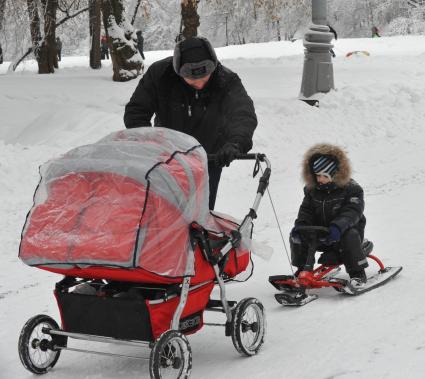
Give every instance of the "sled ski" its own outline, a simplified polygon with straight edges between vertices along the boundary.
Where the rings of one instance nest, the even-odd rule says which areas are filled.
[[[305,293],[305,289],[303,288],[295,289],[287,289],[280,293],[274,295],[277,302],[285,306],[302,306],[311,302],[317,299],[319,297],[315,294],[309,295]]]
[[[384,269],[379,271],[377,274],[373,275],[367,279],[367,282],[359,287],[355,287],[351,285],[349,281],[347,281],[345,286],[338,288],[338,291],[352,296],[360,295],[361,294],[372,290],[383,285],[393,278],[402,270],[401,266],[397,267],[387,267]]]

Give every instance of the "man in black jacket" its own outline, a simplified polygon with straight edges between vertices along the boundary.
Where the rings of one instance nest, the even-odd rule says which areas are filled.
[[[253,103],[242,84],[239,76],[220,64],[213,48],[206,38],[194,37],[180,41],[176,45],[173,57],[169,57],[152,64],[142,78],[125,109],[124,121],[127,128],[151,126],[151,117],[155,115],[154,126],[167,127],[190,135],[197,139],[208,154],[216,154],[216,162],[209,162],[208,166],[210,181],[210,197],[209,202],[210,210],[214,208],[222,167],[228,166],[238,154],[248,152],[252,147],[252,137],[257,124],[257,120]]]
[[[61,61],[62,44],[62,42],[59,37],[56,37],[56,42],[55,40],[56,45],[56,49],[58,61]]]
[[[300,237],[297,227],[302,226],[324,226],[329,228],[329,233],[324,244],[317,249],[324,252],[318,263],[324,263],[328,260],[341,261],[345,266],[354,286],[358,286],[366,282],[366,275],[364,270],[368,265],[362,246],[366,221],[364,214],[364,199],[362,187],[351,178],[351,167],[348,159],[344,151],[336,146],[325,144],[320,144],[312,147],[305,155],[303,165],[303,176],[306,183],[304,190],[304,198],[299,210],[298,216],[291,234],[291,244],[292,264],[302,270],[307,258],[307,247]]]
[[[144,38],[141,30],[139,30],[136,32],[137,38],[137,48],[143,60],[144,59],[145,61],[144,48]]]

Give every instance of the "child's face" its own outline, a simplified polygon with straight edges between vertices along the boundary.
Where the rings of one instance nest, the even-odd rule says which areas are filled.
[[[329,176],[323,175],[316,175],[316,179],[318,184],[322,185],[327,184],[331,182],[332,182],[332,180]]]

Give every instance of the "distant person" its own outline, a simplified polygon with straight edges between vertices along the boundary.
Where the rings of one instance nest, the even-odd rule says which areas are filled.
[[[61,61],[62,42],[59,37],[56,37],[56,41],[55,42],[57,55],[58,61]]]
[[[140,54],[143,59],[144,61],[145,59],[144,53],[143,51],[144,39],[142,33],[143,32],[139,30],[136,32],[137,38],[137,48]]]
[[[125,109],[124,121],[127,128],[147,127],[151,126],[151,117],[155,115],[154,126],[165,127],[185,133],[197,139],[207,153],[216,155],[216,160],[208,163],[210,194],[209,203],[210,210],[214,208],[222,168],[228,165],[240,154],[251,150],[253,133],[258,123],[253,102],[247,93],[238,75],[221,65],[211,44],[207,39],[200,37],[193,37],[179,42],[175,46],[174,55],[153,63],[142,78]]]
[[[4,63],[3,62],[3,53],[2,48],[0,43],[0,64]]]
[[[381,37],[379,33],[379,31],[377,27],[375,26],[373,26],[372,29],[372,38]]]
[[[102,35],[101,40],[101,60],[108,59],[109,61],[109,50],[107,38],[105,35]]]
[[[338,38],[337,32],[336,31],[333,27],[328,24],[327,26],[329,27],[330,32],[334,34],[334,39],[337,40]],[[336,55],[333,49],[331,49],[330,52],[333,58],[337,57],[336,56]]]

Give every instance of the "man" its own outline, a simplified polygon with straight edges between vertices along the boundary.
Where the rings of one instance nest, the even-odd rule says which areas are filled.
[[[4,63],[3,62],[3,53],[2,48],[0,43],[0,64]]]
[[[105,35],[102,35],[101,40],[101,60],[108,59],[109,61],[109,50],[107,38]]]
[[[180,41],[176,45],[173,57],[169,57],[152,64],[140,81],[125,110],[124,121],[127,128],[151,126],[151,118],[155,114],[154,125],[172,129],[194,136],[209,154],[216,154],[216,162],[209,162],[210,194],[209,204],[210,210],[214,208],[222,167],[228,166],[238,154],[248,152],[252,147],[252,136],[257,124],[257,120],[253,103],[242,84],[239,76],[220,64],[213,48],[206,38],[194,37]]]
[[[62,42],[59,37],[56,37],[56,49],[57,53],[58,61],[61,61]]]
[[[144,39],[141,31],[139,29],[136,33],[137,37],[137,48],[143,60],[145,60],[144,51],[143,53],[144,45]]]
[[[329,31],[334,35],[334,39],[337,40],[338,38],[337,32],[336,31],[332,26],[328,24],[327,26],[329,27]],[[337,57],[336,56],[336,55],[333,49],[331,49],[330,52],[333,58]]]
[[[379,33],[379,31],[377,27],[375,26],[373,26],[372,29],[372,38],[381,37]]]

